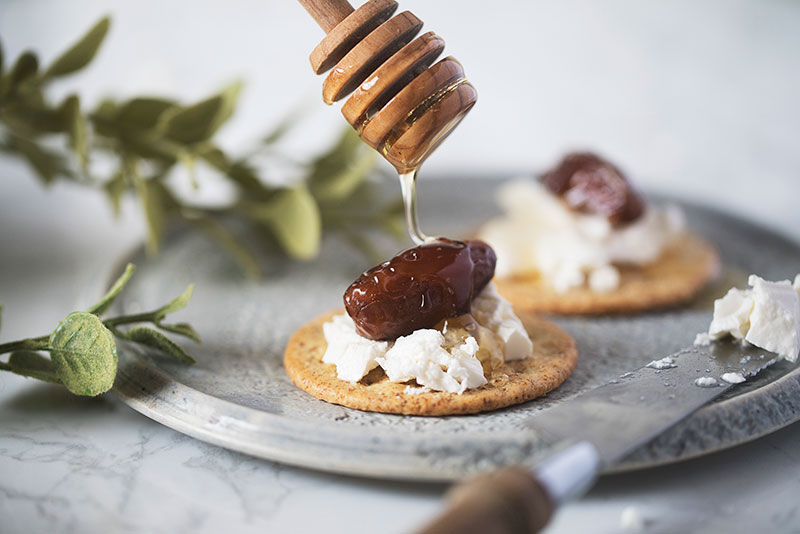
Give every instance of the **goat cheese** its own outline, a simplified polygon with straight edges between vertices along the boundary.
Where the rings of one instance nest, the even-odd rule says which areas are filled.
[[[793,284],[787,280],[775,282],[765,280],[755,275],[750,275],[748,281],[750,289],[731,288],[724,297],[715,301],[713,317],[707,335],[698,334],[695,344],[706,344],[711,340],[716,340],[729,335],[736,339],[745,341],[766,350],[777,354],[788,361],[795,362],[800,352],[800,274],[796,277]]]
[[[613,263],[644,265],[658,259],[667,245],[684,230],[683,215],[679,208],[672,206],[661,208],[649,207],[639,219],[620,228],[614,228],[604,216],[575,213],[542,185],[530,179],[523,179],[504,184],[498,195],[498,202],[504,210],[504,215],[491,220],[482,228],[479,237],[490,244],[497,254],[496,276],[539,273],[560,293],[585,284],[595,292],[611,291],[619,286],[619,272]]]

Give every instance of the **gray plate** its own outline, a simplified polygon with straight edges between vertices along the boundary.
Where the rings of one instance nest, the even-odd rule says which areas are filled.
[[[784,238],[739,219],[706,208],[684,205],[690,227],[719,246],[726,268],[722,281],[709,289],[689,307],[634,316],[553,318],[576,338],[581,356],[576,371],[562,386],[546,397],[507,409],[481,415],[429,418],[361,412],[321,402],[294,387],[282,368],[282,352],[289,335],[302,324],[328,309],[340,307],[343,290],[369,264],[336,239],[326,240],[319,261],[302,264],[266,254],[261,259],[267,277],[259,283],[248,282],[220,250],[196,233],[175,231],[161,254],[150,259],[137,252],[133,260],[140,267],[118,306],[130,313],[151,307],[178,293],[190,282],[198,284],[192,302],[179,319],[191,322],[205,339],[202,345],[189,347],[199,363],[190,368],[128,346],[120,349],[120,370],[115,388],[124,401],[136,410],[172,428],[202,440],[259,457],[311,468],[364,476],[426,480],[454,479],[475,471],[513,463],[529,463],[548,449],[536,436],[521,429],[521,421],[634,368],[690,345],[696,333],[708,328],[712,301],[733,284],[743,286],[746,273],[756,272],[768,279],[787,279],[800,270],[800,247]],[[799,372],[783,361],[702,409],[626,459],[618,469],[646,467],[713,452],[769,433],[800,418]],[[430,233],[462,236],[493,211],[493,194],[497,181],[457,179],[421,183],[421,221]],[[396,246],[385,242],[387,254]]]

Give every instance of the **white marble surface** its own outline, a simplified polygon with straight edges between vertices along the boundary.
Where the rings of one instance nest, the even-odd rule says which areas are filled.
[[[494,174],[544,166],[566,147],[587,146],[603,150],[633,172],[645,187],[717,204],[800,239],[800,210],[796,209],[800,163],[797,128],[800,123],[800,3],[788,1],[633,2],[573,0],[566,2],[459,2],[459,15],[452,15],[453,2],[403,2],[448,40],[448,50],[464,62],[481,95],[479,106],[430,163],[430,173],[482,168]],[[190,439],[134,413],[111,395],[101,399],[77,399],[54,387],[0,373],[0,532],[406,532],[436,512],[444,487],[363,480],[316,473],[256,460]],[[50,57],[100,14],[112,10],[116,22],[107,47],[88,73],[66,83],[96,97],[109,92],[127,94],[144,90],[200,96],[235,75],[249,81],[240,113],[223,133],[227,147],[251,139],[295,102],[298,93],[317,94],[319,81],[311,77],[304,58],[321,35],[294,3],[235,0],[225,3],[148,1],[107,4],[99,0],[47,1],[0,1],[0,34],[8,56],[30,45]],[[800,427],[795,425],[747,445],[675,466],[604,478],[587,497],[563,509],[547,533],[621,532],[621,510],[632,505],[646,521],[644,532],[799,532]],[[142,222],[134,206],[126,204],[123,219],[114,222],[101,196],[61,184],[43,192],[24,166],[0,158],[0,301],[5,306],[0,340],[43,334],[73,308],[87,304],[112,261],[142,238]],[[337,112],[325,108],[293,143],[300,152],[340,120]]]

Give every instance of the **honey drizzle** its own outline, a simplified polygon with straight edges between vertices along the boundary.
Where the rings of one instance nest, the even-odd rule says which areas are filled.
[[[423,233],[419,225],[418,216],[416,181],[419,168],[418,166],[405,172],[398,171],[400,181],[406,221],[408,232],[416,246],[437,239]],[[395,142],[426,112],[441,101],[467,81],[465,77],[460,76],[442,87],[412,109],[398,125],[394,127],[383,144],[382,149],[384,156],[388,154]],[[358,126],[363,129],[363,123]]]
[[[419,225],[417,210],[416,178],[418,167],[405,173],[399,174],[403,201],[408,232],[415,245],[420,245],[433,239],[422,232]]]

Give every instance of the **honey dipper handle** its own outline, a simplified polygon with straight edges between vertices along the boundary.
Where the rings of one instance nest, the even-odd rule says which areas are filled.
[[[334,28],[343,20],[355,10],[347,0],[299,0],[299,2],[325,32],[328,33]]]

